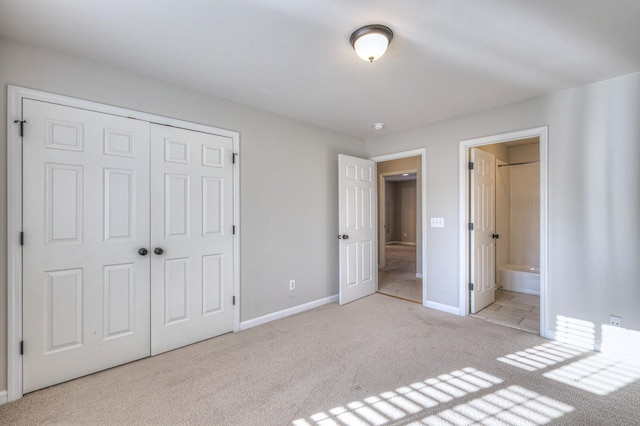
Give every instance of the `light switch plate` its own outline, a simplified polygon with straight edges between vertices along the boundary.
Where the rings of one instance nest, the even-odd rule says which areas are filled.
[[[431,220],[431,227],[436,228],[444,228],[444,218],[436,218],[432,217]]]

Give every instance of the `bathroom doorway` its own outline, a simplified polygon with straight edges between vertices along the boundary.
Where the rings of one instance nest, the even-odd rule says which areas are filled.
[[[516,328],[545,336],[546,254],[546,128],[508,135],[502,135],[461,143],[461,152],[465,158],[465,191],[461,193],[461,203],[465,216],[461,224],[464,228],[465,252],[462,258],[465,264],[465,312],[475,318]]]

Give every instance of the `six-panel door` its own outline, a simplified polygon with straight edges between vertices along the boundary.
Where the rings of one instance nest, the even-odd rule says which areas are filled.
[[[233,327],[233,240],[232,227],[233,209],[232,138],[156,125],[143,121],[32,100],[23,100],[23,115],[29,124],[23,140],[23,228],[25,235],[23,254],[23,336],[25,351],[23,361],[23,392],[28,392],[231,331]]]
[[[377,220],[377,206],[376,165],[373,161],[345,155],[339,155],[339,263],[340,267],[339,276],[339,304],[345,304],[374,293],[377,289],[377,244],[376,240]]]
[[[24,169],[23,184],[25,245],[23,251],[23,332],[25,351],[23,362],[23,391],[27,392],[147,356],[150,352],[149,297],[149,258],[137,254],[138,249],[149,245],[149,123],[26,99],[23,104],[23,113],[28,119],[28,129],[23,140]]]
[[[233,331],[233,289],[232,178],[232,139],[227,137],[152,124],[151,130],[152,194],[151,236],[153,250],[161,249],[163,254],[154,254],[152,262],[152,355],[228,332]]]
[[[492,237],[495,233],[495,157],[491,154],[476,148],[471,148],[471,160],[474,165],[474,169],[470,171],[470,199],[471,210],[470,219],[474,226],[474,230],[470,232],[470,241],[471,281],[475,287],[470,291],[471,297],[471,313],[476,313],[495,301],[495,241]]]

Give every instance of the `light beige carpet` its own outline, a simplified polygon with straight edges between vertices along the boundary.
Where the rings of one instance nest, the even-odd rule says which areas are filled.
[[[591,425],[637,425],[640,420],[640,367],[628,361],[613,361],[592,352],[584,352],[548,341],[533,334],[483,321],[446,314],[386,296],[376,294],[341,307],[333,304],[247,330],[224,336],[29,394],[20,400],[0,407],[0,423],[16,425],[87,423],[94,424],[199,424],[222,425],[338,425],[342,426],[384,424],[458,425],[469,424],[526,425],[549,424]]]
[[[388,295],[422,303],[422,279],[416,277],[416,245],[387,244],[385,247],[385,267],[379,270],[378,283],[378,292]]]

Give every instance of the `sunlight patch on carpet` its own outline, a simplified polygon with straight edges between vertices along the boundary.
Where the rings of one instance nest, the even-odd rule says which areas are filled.
[[[420,421],[411,423],[410,426],[459,426],[476,424],[487,425],[518,426],[531,425],[543,425],[568,413],[574,411],[574,407],[518,386],[509,386],[509,387],[427,417]]]
[[[589,351],[588,349],[559,342],[550,342],[510,354],[496,359],[500,361],[531,372],[546,368],[571,359]]]
[[[544,377],[590,392],[597,395],[607,395],[632,383],[640,378],[640,361],[615,357],[605,354],[597,354],[578,361],[577,361],[544,374]]]
[[[444,403],[490,387],[503,382],[503,380],[473,368],[467,368],[398,388],[393,391],[387,391],[375,396],[365,398],[361,401],[354,401],[342,406],[336,407],[324,412],[316,413],[307,419],[301,418],[292,422],[293,426],[361,426],[378,426],[410,416]]]

